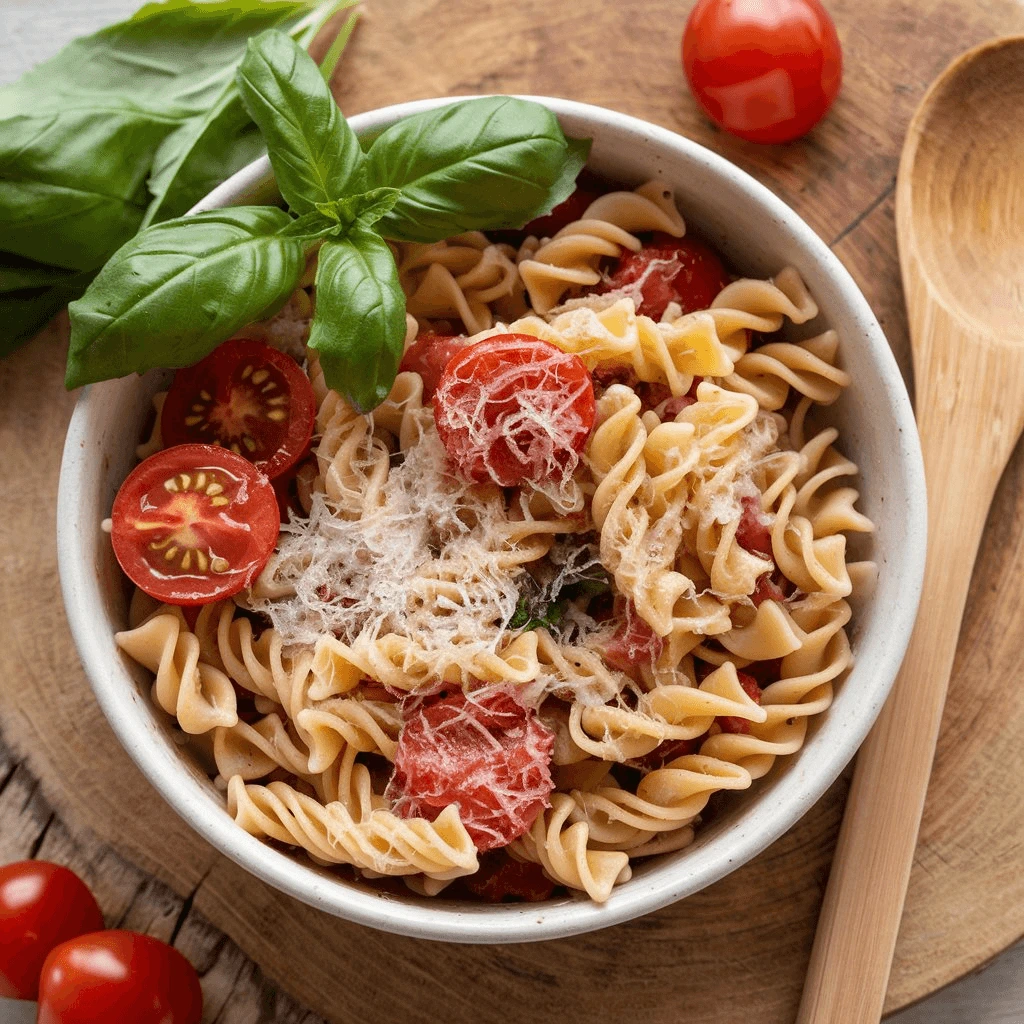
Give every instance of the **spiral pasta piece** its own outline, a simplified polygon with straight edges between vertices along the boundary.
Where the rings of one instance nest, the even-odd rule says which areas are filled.
[[[476,849],[460,820],[455,805],[445,808],[433,823],[424,819],[403,819],[384,809],[373,810],[363,820],[357,820],[341,800],[323,804],[282,782],[272,782],[265,786],[247,784],[237,775],[228,783],[228,810],[238,824],[252,835],[305,849],[323,864],[347,864],[388,877],[417,873],[439,880],[474,873],[478,868]]]
[[[200,644],[198,638],[188,630],[180,610],[156,613],[134,628],[115,634],[115,641],[126,654],[154,674],[153,695],[156,702],[166,713],[174,715],[183,731],[193,735],[205,733],[219,726],[233,726],[238,722],[235,694],[229,678],[219,669],[200,660]]]
[[[630,878],[629,857],[625,852],[590,849],[588,843],[590,834],[588,824],[584,821],[568,823],[577,806],[570,795],[554,792],[550,808],[539,815],[529,831],[510,846],[511,851],[520,858],[540,864],[551,879],[566,886],[583,891],[596,902],[606,902],[615,884],[620,884]]]

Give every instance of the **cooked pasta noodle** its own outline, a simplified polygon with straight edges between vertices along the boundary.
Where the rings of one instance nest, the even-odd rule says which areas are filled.
[[[503,854],[599,902],[630,877],[633,860],[685,849],[715,794],[745,789],[802,746],[810,720],[826,711],[851,660],[849,595],[875,569],[870,562],[847,563],[847,537],[874,528],[857,506],[856,465],[838,451],[839,430],[815,424],[815,409],[834,403],[851,379],[839,366],[840,338],[829,329],[798,341],[788,332],[817,318],[818,309],[796,270],[784,267],[772,280],[732,279],[708,307],[683,315],[672,301],[659,322],[638,312],[645,282],[610,290],[609,261],[644,252],[648,231],[680,239],[687,227],[664,186],[651,181],[633,191],[610,191],[550,238],[521,238],[518,247],[474,231],[431,245],[391,243],[408,306],[406,348],[427,332],[465,332],[467,345],[508,334],[536,338],[578,358],[596,385],[594,427],[558,486],[471,481],[454,470],[436,426],[432,382],[411,369],[399,373],[387,401],[365,416],[326,386],[315,353],[304,353],[317,404],[314,458],[298,478],[302,514],[282,524],[278,547],[254,587],[238,598],[206,605],[194,617],[137,593],[119,646],[154,674],[153,699],[189,735],[204,737],[231,815],[250,834],[303,850],[319,864],[353,866],[369,878],[399,876],[420,895],[459,894],[497,834]],[[450,722],[498,719],[512,707],[524,729],[515,748],[539,776],[540,794],[511,837],[482,827],[440,779],[438,800],[411,789],[416,736],[425,732],[440,751]],[[255,330],[284,347],[304,341],[313,300],[309,278],[282,313]],[[517,793],[490,782],[488,811],[515,818]],[[158,395],[156,424],[139,457],[162,446]]]

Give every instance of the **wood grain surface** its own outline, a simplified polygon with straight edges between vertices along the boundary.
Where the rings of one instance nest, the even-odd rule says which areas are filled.
[[[0,859],[39,854],[68,862],[94,884],[110,920],[172,939],[203,970],[209,1021],[315,1021],[268,986],[264,975],[330,1022],[653,1021],[725,1024],[754,1009],[762,1024],[792,1022],[847,786],[841,779],[796,828],[748,866],[685,902],[624,926],[569,940],[515,947],[444,946],[391,937],[327,917],[276,893],[215,853],[163,804],[121,750],[92,699],[67,632],[56,576],[54,501],[62,440],[74,399],[60,387],[67,327],[61,318],[0,368],[0,516],[5,587],[0,588]],[[335,77],[336,94],[346,114],[421,96],[495,91],[562,95],[623,110],[691,136],[755,174],[805,217],[849,267],[878,315],[905,372],[910,363],[893,227],[893,194],[899,149],[909,117],[928,83],[958,51],[993,35],[1024,30],[1024,10],[1013,0],[832,0],[846,61],[844,89],[829,120],[798,145],[758,149],[721,134],[698,115],[677,63],[679,35],[689,5],[656,0],[629,3],[474,0],[373,0]],[[1024,877],[1018,864],[1024,814],[1021,788],[1024,692],[1014,684],[1024,639],[1024,518],[1020,506],[1024,457],[1016,452],[997,492],[975,571],[886,1006],[903,1007],[988,960],[1024,933]]]

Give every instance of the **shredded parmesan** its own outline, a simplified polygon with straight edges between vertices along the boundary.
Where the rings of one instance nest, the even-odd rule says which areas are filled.
[[[416,639],[423,649],[436,655],[438,673],[464,656],[497,650],[504,626],[515,610],[521,566],[507,564],[509,514],[501,492],[494,487],[467,484],[446,471],[444,450],[431,427],[390,472],[380,506],[365,509],[362,517],[354,521],[339,518],[324,494],[315,494],[309,517],[282,525],[282,538],[273,571],[275,589],[293,592],[288,597],[253,599],[252,608],[267,615],[288,644],[312,645],[326,632],[350,644],[392,633]]]

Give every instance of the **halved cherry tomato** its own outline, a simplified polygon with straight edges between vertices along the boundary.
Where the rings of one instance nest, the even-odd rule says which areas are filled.
[[[37,997],[40,973],[47,956],[54,947],[76,936],[103,929],[103,917],[95,898],[83,882],[69,869],[52,863],[31,860],[13,863],[0,868],[0,997],[31,1000]]]
[[[750,730],[750,724],[748,720],[739,717],[729,716],[717,716],[716,721],[724,733],[748,734]],[[756,679],[747,673],[738,671],[738,679],[744,691],[753,701],[760,703],[762,691]]]
[[[456,336],[425,333],[418,335],[403,355],[399,368],[400,371],[411,371],[419,374],[423,382],[423,398],[425,402],[432,400],[443,372],[449,360],[465,346],[466,339],[464,335]]]
[[[708,308],[716,296],[729,282],[729,277],[719,256],[709,245],[693,237],[677,238],[657,232],[652,241],[636,253],[626,252],[611,269],[608,280],[598,288],[604,292],[638,284],[641,298],[636,313],[659,320],[670,302],[677,302],[684,313]]]
[[[40,980],[37,1024],[168,1024],[201,1024],[203,999],[196,971],[184,956],[167,944],[148,936],[126,931],[111,930],[81,936],[57,946],[46,959]]]
[[[465,347],[450,359],[443,373],[435,396],[434,411],[438,433],[451,459],[465,478],[477,482],[492,480],[502,486],[516,486],[526,482],[539,483],[560,479],[574,470],[595,421],[596,409],[592,379],[581,359],[533,336],[504,333]]]
[[[144,592],[163,602],[182,605],[204,604],[232,595],[254,581],[276,545],[280,522],[276,496],[268,479],[251,462],[227,450],[208,445],[182,445],[160,451],[138,465],[122,485],[114,501],[112,540],[115,555],[123,570]]]
[[[220,445],[248,459],[270,478],[277,476],[293,465],[305,451],[312,435],[316,406],[312,385],[296,361],[259,340],[232,338],[194,366],[177,371],[163,407],[161,418],[162,437],[166,446],[193,443]]]
[[[788,142],[810,131],[826,113],[839,91],[842,75],[842,52],[834,24],[819,0],[700,0],[691,12],[683,35],[682,58],[687,79],[698,102],[710,118],[727,131],[749,141],[768,144]]]
[[[554,785],[549,768],[555,735],[541,723],[535,712],[524,706],[513,687],[493,686],[467,694],[461,691],[419,706],[407,717],[399,737],[391,788],[396,795],[395,809],[401,816],[435,819],[446,806],[457,804],[461,820],[480,851],[503,846],[525,833],[543,808],[548,805]]]

